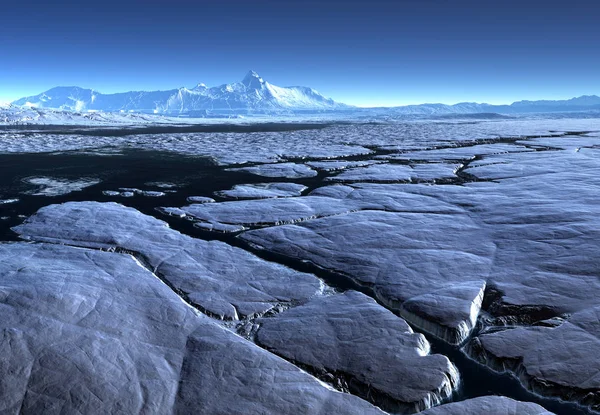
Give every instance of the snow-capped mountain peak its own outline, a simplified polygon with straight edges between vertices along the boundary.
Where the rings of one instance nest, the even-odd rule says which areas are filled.
[[[255,72],[251,70],[247,74],[242,81],[242,84],[246,86],[246,88],[251,89],[262,89],[266,82],[264,81],[262,77]]]

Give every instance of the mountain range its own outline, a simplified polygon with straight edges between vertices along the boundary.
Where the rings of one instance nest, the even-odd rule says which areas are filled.
[[[465,102],[452,105],[440,104],[426,104],[395,107],[388,109],[397,114],[419,115],[471,114],[482,113],[516,114],[531,113],[566,112],[574,112],[596,110],[600,110],[600,97],[595,95],[587,95],[565,100],[547,100],[529,101],[525,100],[515,102],[509,105],[495,105],[483,103]]]
[[[286,87],[275,86],[267,82],[255,72],[249,71],[242,81],[210,88],[201,83],[192,89],[182,88],[164,91],[138,91],[110,94],[104,94],[91,89],[76,87],[57,87],[35,96],[25,97],[13,102],[14,105],[74,111],[134,112],[177,115],[191,115],[265,113],[283,113],[293,111],[347,110],[350,106],[333,101],[311,88],[298,86]]]
[[[509,105],[494,105],[482,103],[465,102],[452,105],[440,104],[426,104],[387,108],[367,109],[350,106],[325,97],[312,88],[299,86],[285,87],[276,86],[266,81],[255,72],[251,71],[241,81],[214,87],[199,84],[193,88],[181,88],[164,91],[137,91],[109,94],[104,94],[94,90],[77,87],[56,87],[37,95],[23,98],[13,102],[13,105],[37,108],[81,112],[119,112],[150,113],[167,115],[206,116],[261,114],[287,114],[321,112],[358,112],[385,111],[395,115],[432,116],[454,114],[468,114],[491,113],[512,114],[562,112],[574,112],[600,110],[600,97],[593,95],[583,96],[566,100],[517,101]]]

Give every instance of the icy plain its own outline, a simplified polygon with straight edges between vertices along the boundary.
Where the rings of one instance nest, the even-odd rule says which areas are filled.
[[[48,156],[81,153],[127,159],[119,150],[154,151],[211,161],[210,173],[196,179],[142,177],[136,182],[117,184],[104,177],[74,193],[61,192],[51,199],[33,196],[0,182],[0,194],[16,235],[30,242],[0,243],[0,302],[5,308],[1,362],[4,410],[37,413],[42,407],[65,413],[117,411],[155,413],[311,413],[536,414],[586,414],[600,412],[600,264],[597,254],[600,250],[600,121],[596,118],[550,118],[439,122],[406,121],[328,124],[287,131],[285,126],[259,131],[110,133],[101,129],[68,132],[7,130],[0,132],[2,158],[29,152]],[[68,180],[52,174],[32,174],[11,180],[27,186],[26,178],[53,177],[65,184],[87,181],[88,175]],[[469,372],[487,367],[475,386]],[[511,373],[499,385],[493,371]],[[29,217],[14,223],[21,207]],[[160,179],[178,184],[159,187]],[[128,193],[153,197],[117,197]]]

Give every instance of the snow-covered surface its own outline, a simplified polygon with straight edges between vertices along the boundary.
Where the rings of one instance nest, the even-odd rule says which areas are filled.
[[[585,153],[597,150],[586,149],[582,151],[519,153],[523,163],[516,168],[511,164],[491,164],[496,169],[522,173],[520,178],[503,179],[500,183],[472,183],[464,186],[392,185],[363,185],[354,197],[377,202],[366,190],[381,197],[396,193],[395,201],[410,201],[404,207],[399,203],[398,210],[405,213],[370,211],[349,213],[296,224],[251,231],[239,237],[263,247],[301,259],[307,259],[325,268],[341,272],[373,288],[382,302],[403,312],[408,320],[434,332],[434,328],[406,313],[418,310],[426,320],[437,321],[440,317],[467,323],[461,329],[468,329],[478,307],[475,301],[487,282],[502,293],[502,304],[496,311],[510,318],[526,321],[534,317],[536,310],[551,308],[553,313],[569,313],[595,306],[600,287],[596,277],[597,265],[595,252],[599,251],[600,215],[596,201],[600,185],[597,159]],[[346,198],[339,186],[327,192],[333,197]],[[547,157],[554,161],[550,171],[537,161]],[[416,194],[424,199],[412,199]],[[468,334],[465,330],[457,339]],[[442,315],[430,316],[433,311]]]
[[[503,143],[496,143],[494,144],[483,144],[465,147],[451,147],[447,148],[407,152],[400,154],[394,154],[377,157],[386,160],[404,160],[408,161],[415,160],[426,160],[430,161],[445,160],[467,160],[477,156],[506,153],[530,151],[534,151],[526,147]]]
[[[397,311],[410,322],[453,343],[459,343],[464,340],[473,326],[481,305],[483,291],[495,248],[491,241],[486,241],[480,227],[466,214],[415,213],[401,213],[368,210],[303,222],[297,224],[266,228],[243,233],[240,238],[257,246],[282,254],[309,261],[329,270],[343,273],[363,285],[371,287],[379,300],[388,307]]]
[[[278,264],[267,262],[243,250],[218,241],[207,242],[189,237],[171,229],[163,222],[116,203],[70,202],[65,204],[47,206],[14,230],[27,239],[68,244],[78,246],[111,249],[117,248],[138,253],[172,286],[176,288],[190,302],[210,314],[220,318],[236,319],[263,313],[281,303],[306,300],[321,291],[321,281],[312,275],[294,271]]]
[[[543,176],[552,176],[563,171],[580,170],[584,174],[597,173],[600,169],[598,161],[600,154],[600,148],[583,148],[579,150],[565,150],[527,153],[523,154],[505,154],[490,156],[473,162],[465,172],[482,179],[518,179],[526,177]],[[568,174],[578,175],[577,171]]]
[[[431,255],[433,247],[440,247],[449,234],[456,235],[456,241],[448,242],[449,251],[442,251],[447,258],[427,272],[422,264],[420,269],[431,277],[468,282],[467,274],[473,272],[473,266],[464,266],[465,270],[452,271],[452,264],[460,261],[448,259],[461,250],[470,251],[488,246],[487,253],[470,256],[470,261],[479,258],[481,268],[474,273],[485,280],[490,279],[503,293],[507,302],[540,307],[550,306],[566,311],[574,311],[594,302],[582,300],[563,272],[580,275],[572,281],[591,281],[582,276],[593,272],[593,250],[598,248],[595,240],[597,207],[593,202],[597,190],[598,164],[594,148],[580,151],[534,152],[483,157],[480,166],[468,170],[476,172],[486,167],[493,168],[491,178],[514,177],[500,184],[476,183],[465,186],[431,186],[411,185],[385,186],[371,185],[372,192],[389,195],[392,187],[397,192],[407,192],[405,199],[410,200],[410,195],[418,194],[431,198],[424,206],[433,210],[442,202],[463,211],[469,217],[460,214],[434,215],[438,224],[429,223],[426,214],[415,215],[412,224],[399,224],[395,215],[390,212],[361,212],[312,221],[292,226],[254,231],[240,236],[260,245],[264,237],[269,248],[283,252],[288,244],[295,257],[306,258],[329,269],[338,270],[358,278],[371,275],[369,257],[373,258],[375,269],[383,269],[383,264],[398,262],[393,266],[399,269],[405,264],[419,263],[415,259],[422,255]],[[461,290],[470,301],[479,297],[486,285],[474,282],[471,286],[472,294],[464,287],[452,284],[448,289],[456,291],[446,297],[455,298]],[[417,304],[422,307],[437,298],[416,296],[416,300],[404,303],[404,308]],[[383,231],[373,240],[374,246],[372,253],[364,235],[377,235],[377,224],[380,220]],[[418,251],[407,249],[421,237],[430,249]],[[365,270],[363,274],[359,265],[345,261],[349,254],[362,259]],[[410,238],[411,243],[395,241],[399,235],[412,235],[413,230],[418,234]],[[390,247],[390,259],[382,257],[387,251],[381,249],[382,237]],[[543,278],[556,282],[545,285],[550,291],[541,289],[538,281]],[[402,278],[390,277],[389,271],[377,271],[378,275],[400,282]],[[545,245],[535,242],[552,238],[552,244]],[[296,240],[311,248],[309,252],[298,246]],[[317,252],[323,236],[323,257]],[[407,290],[402,295],[389,296],[396,299],[406,298]],[[587,287],[588,292],[599,289],[595,284]],[[525,271],[531,280],[517,277]],[[528,209],[522,209],[523,200],[529,201]],[[445,227],[459,224],[455,232]],[[422,282],[424,278],[413,275],[411,279]],[[431,262],[422,258],[420,262],[431,266]],[[341,197],[346,198],[340,191],[343,187],[335,188]],[[465,233],[470,229],[475,233],[469,236]],[[375,202],[376,198],[369,196],[368,201]],[[436,282],[436,290],[444,287]],[[339,251],[339,260],[332,254]],[[351,241],[362,240],[357,246]],[[265,216],[271,210],[265,206]],[[371,276],[365,282],[372,285]],[[382,295],[382,289],[376,289],[377,294]],[[417,271],[412,269],[405,276]],[[570,299],[574,294],[578,300]]]
[[[166,195],[166,193],[161,191],[153,191],[137,189],[127,188],[122,188],[118,191],[108,190],[103,191],[103,194],[107,196],[134,197],[132,196],[139,195],[149,197],[162,197]]]
[[[177,395],[183,398],[178,400],[174,412],[184,414],[200,412],[208,414],[298,414],[308,415],[317,414],[331,414],[384,415],[385,413],[367,402],[352,395],[339,392],[318,381],[293,365],[280,358],[241,339],[227,330],[222,329],[217,333],[195,332],[188,340],[185,359],[182,366],[181,384]]]
[[[317,176],[317,172],[304,164],[288,163],[280,163],[276,164],[265,164],[256,166],[236,168],[229,169],[229,171],[236,171],[245,172],[264,177],[277,177],[293,179],[306,178]]]
[[[200,408],[205,413],[332,413],[375,414],[383,412],[359,398],[334,391],[296,367],[230,332],[184,303],[178,295],[129,255],[45,244],[12,243],[0,245],[0,279],[2,286],[3,317],[0,322],[0,359],[2,371],[1,410],[7,413],[141,413],[158,414],[195,412]]]
[[[249,184],[235,185],[232,189],[216,192],[216,195],[222,197],[236,199],[259,199],[300,196],[307,187],[303,185],[294,183],[259,183],[257,184]]]
[[[335,372],[345,377],[352,391],[360,396],[368,397],[381,407],[394,413],[413,413],[436,405],[449,396],[458,385],[459,373],[446,356],[429,354],[430,345],[423,335],[414,333],[407,323],[379,305],[369,297],[353,290],[342,294],[314,299],[305,305],[288,310],[272,318],[261,319],[256,339],[259,344],[288,359],[309,366],[318,372]]]
[[[212,198],[203,196],[189,196],[187,199],[188,202],[193,203],[200,203],[198,204],[207,203],[212,203],[216,201]]]
[[[172,191],[178,187],[179,187],[179,184],[167,182],[149,182],[145,184],[148,186],[155,187],[157,187],[163,189],[170,190]]]
[[[502,396],[486,396],[466,400],[459,402],[445,404],[422,412],[422,415],[516,415],[553,415],[553,413],[546,410],[542,407],[533,403],[516,401]]]
[[[353,187],[338,185],[334,185],[316,189],[307,196],[301,197],[254,200],[242,200],[208,204],[194,204],[180,208],[181,212],[205,223],[254,226],[259,225],[275,225],[299,222],[324,217],[343,214],[355,211],[371,209],[405,212],[410,211],[445,213],[456,213],[460,211],[448,204],[440,203],[433,207],[427,205],[427,198],[417,195],[408,195],[393,188],[384,188],[385,192],[378,192],[376,187],[362,186]]]
[[[275,198],[251,200],[244,200],[205,204],[194,204],[180,208],[187,214],[195,219],[205,223],[255,226],[256,225],[270,225],[290,223],[343,213],[354,210],[341,200],[322,197],[293,197],[291,198]]]
[[[108,149],[121,148],[146,149],[179,153],[188,155],[212,157],[220,164],[261,163],[279,162],[291,157],[296,158],[326,159],[368,154],[373,151],[364,146],[373,146],[395,151],[409,151],[438,146],[465,146],[477,144],[477,140],[491,140],[501,137],[515,137],[548,135],[550,131],[589,131],[598,129],[598,119],[568,119],[554,120],[522,119],[464,124],[411,121],[359,124],[336,124],[324,128],[292,131],[260,131],[249,133],[192,133],[138,134],[113,136],[108,129],[106,135],[99,131],[89,135],[85,134],[33,131],[9,130],[0,132],[0,153],[28,153],[61,152],[71,150],[84,150],[103,152]]]
[[[166,193],[162,191],[150,190],[146,190],[134,188],[119,188],[120,192],[132,193],[143,196],[148,197],[162,197],[166,195]]]
[[[305,164],[317,170],[323,170],[321,171],[331,172],[348,168],[357,167],[362,167],[374,164],[383,163],[385,162],[383,161],[368,160],[362,161],[350,161],[329,160],[317,161],[308,162]]]
[[[344,182],[389,182],[432,181],[442,179],[452,179],[456,178],[455,171],[461,166],[457,164],[432,163],[426,164],[418,164],[413,166],[393,164],[376,164],[365,167],[354,168],[348,169],[335,176],[328,178],[329,181]]]
[[[600,134],[596,133],[591,133],[584,136],[549,137],[537,138],[530,139],[526,143],[527,145],[542,148],[546,147],[564,149],[570,149],[577,150],[578,148],[589,147],[596,147],[600,146]]]
[[[471,355],[494,369],[502,371],[511,370],[518,374],[524,383],[535,390],[556,395],[568,400],[578,400],[585,404],[593,404],[596,410],[600,401],[600,324],[600,307],[594,307],[574,314],[566,321],[559,319],[549,320],[533,327],[512,327],[496,329],[480,335],[471,341],[467,348]]]
[[[597,201],[600,192],[599,135],[596,131],[583,135],[575,132],[598,130],[598,119],[550,118],[475,120],[353,122],[303,130],[221,132],[112,135],[91,129],[67,132],[3,130],[0,134],[0,150],[5,153],[51,151],[47,158],[69,149],[86,149],[85,154],[115,154],[122,149],[166,151],[213,158],[218,164],[209,168],[214,182],[171,176],[167,179],[182,185],[173,196],[157,185],[145,184],[161,177],[143,177],[139,183],[111,183],[108,190],[128,186],[168,193],[163,200],[137,197],[119,200],[151,214],[159,204],[181,206],[190,195],[206,195],[238,183],[275,182],[298,169],[320,173],[291,180],[318,189],[292,197],[210,203],[203,197],[190,206],[162,209],[172,226],[202,238],[230,241],[231,245],[192,238],[168,228],[164,223],[124,206],[87,202],[45,207],[17,231],[35,240],[133,252],[181,297],[210,316],[230,320],[220,323],[254,341],[260,336],[260,321],[284,319],[287,313],[301,315],[305,304],[328,304],[340,295],[323,298],[336,290],[361,285],[364,292],[414,326],[449,342],[465,344],[470,354],[489,367],[516,372],[530,389],[599,408],[597,377],[598,313],[600,290],[597,254],[600,250],[600,213]],[[500,414],[525,413],[532,407],[497,397],[440,406],[430,413],[478,413],[477,408]],[[371,373],[358,367],[345,351],[324,361],[332,366],[318,375],[340,388],[350,386],[333,366],[374,378],[387,375],[383,370]],[[321,329],[330,338],[354,337],[342,328],[369,329],[368,321],[359,326],[343,319],[313,320],[309,312],[305,316],[311,330]],[[225,170],[238,163],[262,169],[291,164],[272,179]],[[30,199],[41,205],[49,200],[27,197],[6,207],[5,228],[18,224],[19,209]],[[304,270],[313,269],[325,280],[262,260],[247,250],[265,249],[262,255]],[[307,355],[290,342],[276,346],[305,358],[308,366],[297,364],[311,371],[319,354]],[[412,173],[404,183],[364,183],[364,177],[389,179],[394,171]],[[194,405],[209,405],[211,390],[189,389]],[[199,352],[189,356],[195,376],[209,376]],[[248,368],[249,361],[236,355],[241,367],[222,365],[227,374]],[[332,185],[327,179],[349,173],[355,177],[349,183]],[[202,229],[241,233],[236,241],[232,235],[217,235],[192,229],[192,224]],[[230,345],[228,338],[215,336],[215,355]],[[242,384],[253,376],[246,373],[222,381]],[[273,354],[257,355],[244,349],[249,358],[272,362]],[[4,200],[18,197],[8,185],[0,190]],[[13,180],[23,187],[22,178],[43,176],[47,173],[24,173]],[[322,316],[335,314],[336,309],[323,306]],[[249,388],[248,393],[263,401],[264,395]],[[461,163],[457,176],[445,174]],[[334,341],[327,353],[342,346]],[[297,334],[285,327],[277,333]],[[354,341],[371,341],[355,335]],[[86,192],[92,199],[101,193]],[[183,391],[197,383],[182,385]],[[270,381],[260,384],[268,390]]]

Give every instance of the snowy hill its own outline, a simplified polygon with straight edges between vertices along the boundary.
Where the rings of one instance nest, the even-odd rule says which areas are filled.
[[[240,114],[249,113],[275,113],[299,111],[315,111],[345,109],[350,107],[327,98],[313,89],[305,87],[278,87],[263,80],[257,73],[250,71],[242,81],[210,88],[201,83],[192,89],[182,88],[165,91],[155,91],[151,92],[139,91],[111,94],[103,94],[94,90],[75,87],[56,87],[36,96],[26,97],[13,102],[13,105],[74,111],[138,112],[164,114],[187,114],[198,115],[228,113]]]

